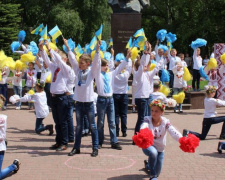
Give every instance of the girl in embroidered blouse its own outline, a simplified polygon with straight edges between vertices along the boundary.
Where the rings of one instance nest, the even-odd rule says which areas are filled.
[[[182,137],[181,133],[174,128],[170,123],[169,119],[166,118],[162,116],[165,110],[165,104],[160,100],[154,100],[150,103],[151,111],[151,116],[145,116],[144,121],[145,122],[141,125],[141,129],[149,128],[152,132],[154,138],[153,145],[151,146],[146,149],[142,149],[144,153],[144,154],[148,156],[148,160],[145,160],[144,163],[146,170],[150,171],[150,179],[155,180],[157,180],[157,177],[160,175],[163,164],[164,154],[164,149],[166,145],[166,140],[167,132],[177,141]]]

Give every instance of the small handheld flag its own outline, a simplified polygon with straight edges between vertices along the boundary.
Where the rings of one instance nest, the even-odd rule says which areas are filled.
[[[76,56],[77,54],[78,56],[79,58],[84,52],[81,46],[80,45],[79,43],[75,49]]]
[[[132,38],[131,36],[126,46],[126,49],[128,49],[132,47]]]
[[[49,32],[50,37],[51,36],[53,40],[60,36],[61,34],[62,36],[62,33],[58,27],[57,25],[50,31]]]
[[[98,40],[100,40],[101,42],[102,36],[102,32],[103,26],[102,23],[99,30],[95,32],[96,37],[97,35]]]
[[[44,29],[41,31],[40,36],[45,40],[47,40],[48,39],[47,34],[47,24]]]
[[[91,50],[95,50],[94,49],[97,43],[97,39],[96,36],[94,36],[91,41],[89,45],[89,47]]]
[[[37,28],[32,31],[31,30],[31,34],[36,34],[37,36],[39,32],[42,31],[43,25],[44,24],[40,24]]]
[[[135,37],[144,36],[145,37],[144,29],[142,28],[138,30],[137,31],[133,36]]]
[[[109,43],[108,48],[112,46],[113,46],[113,40],[114,39],[110,38],[110,42]]]

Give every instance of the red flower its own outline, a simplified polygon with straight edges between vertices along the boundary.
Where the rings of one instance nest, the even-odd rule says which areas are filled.
[[[135,134],[132,138],[135,144],[136,145],[141,148],[145,149],[148,148],[148,147],[153,145],[153,136],[152,131],[147,128],[143,129],[142,128],[136,136]]]

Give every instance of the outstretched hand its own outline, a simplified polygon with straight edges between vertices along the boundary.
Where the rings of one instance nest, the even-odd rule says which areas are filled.
[[[131,49],[129,49],[128,48],[127,53],[126,59],[129,60],[127,59],[131,58]]]
[[[67,50],[69,50],[68,41],[67,39],[63,38],[64,44],[66,46]]]
[[[96,52],[99,52],[100,51],[101,41],[99,39],[97,42]]]
[[[44,50],[43,49],[43,41],[40,41],[40,43],[38,45],[40,51]]]

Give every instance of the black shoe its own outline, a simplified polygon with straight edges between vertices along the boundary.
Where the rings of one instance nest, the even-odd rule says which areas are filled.
[[[174,110],[174,113],[178,113],[179,111],[178,110]]]
[[[52,135],[54,132],[52,123],[51,125],[47,125],[46,128],[48,131],[49,129],[49,135]]]
[[[101,149],[102,148],[102,144],[99,144],[98,147],[98,149]]]
[[[76,154],[80,154],[80,149],[77,149],[73,148],[72,150],[68,155],[68,156],[72,156]]]
[[[62,145],[60,146],[55,150],[58,151],[63,151],[67,149],[69,147],[66,145]]]
[[[125,132],[121,135],[124,137],[128,136],[127,135],[127,133]]]
[[[119,132],[116,132],[116,137],[119,137]]]
[[[48,149],[52,150],[56,150],[60,145],[56,143],[56,144],[53,145]]]
[[[144,167],[146,172],[149,173],[150,172],[148,168],[147,169],[148,161],[146,160],[144,160]]]
[[[8,142],[6,138],[5,140],[5,144],[7,148],[7,146]]]
[[[186,129],[183,129],[183,137],[187,137],[189,133],[190,132]]]
[[[219,142],[218,144],[218,148],[217,149],[218,153],[220,153],[221,155],[222,151],[222,142]]]
[[[118,144],[120,143],[114,143],[116,144],[112,144],[111,147],[112,149],[121,150],[122,150],[122,147]]]
[[[92,157],[94,157],[98,156],[98,149],[94,149],[91,154]]]
[[[135,142],[133,140],[132,145],[135,145]]]
[[[179,110],[179,113],[183,113],[183,110]]]
[[[15,159],[13,162],[13,163],[16,167],[16,170],[15,168],[14,173],[17,173],[18,169],[19,171],[20,165],[21,164],[18,159]]]
[[[222,140],[225,139],[225,135],[220,135],[220,138],[218,138]]]

